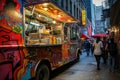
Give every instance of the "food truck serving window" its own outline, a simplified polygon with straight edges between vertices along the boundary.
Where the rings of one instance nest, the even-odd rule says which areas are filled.
[[[62,23],[59,22],[54,19],[47,16],[42,13],[38,10],[35,9],[35,6],[27,6],[29,7],[25,7],[24,10],[24,15],[25,31],[25,41],[26,45],[42,45],[57,44],[61,44],[62,39],[61,41],[62,36],[61,38],[62,34],[61,35],[62,31],[61,33],[62,29]]]

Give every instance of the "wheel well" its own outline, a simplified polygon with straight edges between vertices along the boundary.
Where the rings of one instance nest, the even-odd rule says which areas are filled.
[[[50,63],[48,59],[44,59],[39,61],[37,65],[36,65],[35,78],[36,80],[39,80],[39,71],[40,71],[40,69],[42,69],[45,68],[45,64],[48,68],[47,68],[47,71],[49,69],[49,73],[48,74],[50,75],[44,78],[49,78],[47,80],[50,80],[51,77],[51,72],[53,72],[51,71],[51,66]],[[44,65],[44,67],[43,66]],[[40,67],[41,67],[41,68]],[[42,74],[42,73],[41,73]],[[47,74],[47,73],[46,74]],[[46,79],[45,80],[46,80]]]
[[[49,60],[45,59],[44,59],[40,61],[37,66],[36,71],[38,71],[40,65],[44,64],[48,66],[48,67],[51,72],[51,66]]]
[[[79,56],[79,52],[80,48],[77,48],[76,51],[76,56],[78,57]]]

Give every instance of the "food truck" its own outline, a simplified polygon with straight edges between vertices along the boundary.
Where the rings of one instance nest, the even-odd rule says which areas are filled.
[[[48,0],[1,0],[0,3],[1,3],[0,10],[0,80],[32,80],[30,79],[37,80],[49,80],[52,73],[51,72],[56,69],[79,58],[78,49],[78,41],[79,37],[78,36],[79,32],[79,28],[77,25],[77,20],[76,20],[71,16],[54,4]]]

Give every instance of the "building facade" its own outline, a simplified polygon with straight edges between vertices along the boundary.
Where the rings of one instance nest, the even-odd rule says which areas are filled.
[[[66,11],[69,15],[71,15],[78,20],[79,23],[81,19],[81,10],[85,9],[84,3],[83,0],[63,0],[65,1],[61,0],[52,0],[55,4],[59,6],[62,10]]]
[[[96,6],[95,11],[95,33],[104,33],[104,21],[102,19],[102,6]]]
[[[109,30],[111,30],[115,33],[115,37],[114,35],[116,41],[118,45],[118,53],[117,57],[118,69],[120,72],[120,14],[119,16],[120,12],[120,0],[114,0],[114,2],[111,1],[111,5],[112,5],[110,8],[110,21],[111,29]]]
[[[104,14],[105,17],[107,13],[108,15],[109,13],[109,17],[106,17],[110,19],[109,20],[110,27],[107,28],[107,29],[109,33],[109,34],[113,33],[115,34],[111,37],[114,37],[115,41],[116,43],[117,41],[118,49],[118,54],[116,60],[117,58],[117,64],[119,72],[120,70],[120,15],[119,17],[120,11],[120,0],[106,0],[106,5],[109,7],[105,7],[108,9],[103,9],[103,13],[105,11],[106,14]]]
[[[86,5],[87,13],[87,17],[91,23],[92,29],[92,34],[96,33],[94,32],[95,30],[95,13],[94,15],[95,11],[95,5],[94,5],[92,0],[84,0],[84,1]]]

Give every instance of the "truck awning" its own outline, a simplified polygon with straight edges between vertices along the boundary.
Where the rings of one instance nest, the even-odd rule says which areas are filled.
[[[40,4],[37,3],[32,5],[32,4],[28,6],[26,6],[32,10],[33,6],[35,7],[34,10],[38,12],[39,14],[39,12],[47,16],[52,18],[61,22],[68,23],[73,23],[78,21],[70,15],[68,14],[57,6],[51,2],[47,2],[45,3],[38,3]]]

